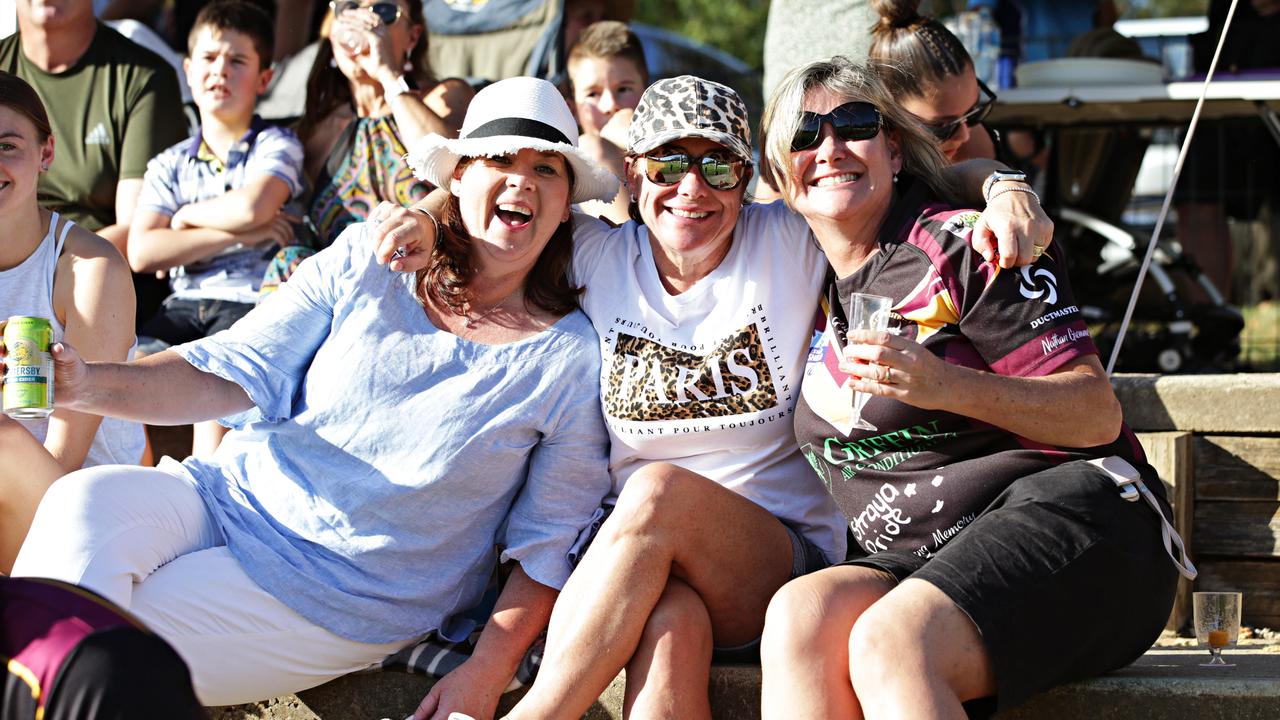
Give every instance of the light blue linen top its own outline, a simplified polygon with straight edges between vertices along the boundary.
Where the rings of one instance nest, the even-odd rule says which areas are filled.
[[[587,318],[576,310],[534,337],[501,346],[472,343],[434,327],[412,294],[413,276],[376,265],[363,223],[348,228],[332,246],[304,262],[290,280],[230,329],[174,349],[195,367],[241,385],[257,407],[222,420],[232,428],[214,456],[184,461],[225,535],[229,549],[254,581],[307,619],[345,638],[370,643],[410,641],[433,629],[458,640],[472,629],[454,616],[478,603],[493,569],[495,544],[538,582],[559,589],[571,572],[566,554],[610,488],[606,432],[600,411],[598,340]]]

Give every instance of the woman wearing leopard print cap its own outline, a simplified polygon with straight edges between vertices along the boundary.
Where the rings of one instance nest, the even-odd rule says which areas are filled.
[[[636,220],[618,228],[581,216],[575,222],[574,279],[587,287],[580,301],[601,337],[603,405],[612,438],[611,471],[616,503],[556,604],[539,678],[510,717],[580,717],[621,668],[627,669],[629,716],[708,717],[707,680],[713,650],[728,658],[754,654],[770,596],[787,580],[844,558],[844,522],[793,441],[791,421],[826,265],[803,219],[782,205],[744,205],[751,155],[745,107],[733,89],[685,75],[657,82],[646,91],[633,118],[625,167]],[[407,271],[422,262],[419,246],[434,228],[418,214],[402,211],[384,226],[379,258]],[[1042,213],[1018,193],[1004,194],[1003,229],[1047,230]],[[965,177],[976,187],[989,168],[982,167]],[[409,160],[435,182],[415,150]],[[1030,241],[1021,259],[1030,260]]]

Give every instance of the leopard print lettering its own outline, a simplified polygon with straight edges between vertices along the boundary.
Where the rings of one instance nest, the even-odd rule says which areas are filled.
[[[617,334],[612,362],[604,393],[605,412],[609,417],[632,421],[722,418],[765,411],[777,406],[778,398],[757,325],[751,324],[727,337],[704,355],[688,353],[670,348],[648,339],[623,333]]]

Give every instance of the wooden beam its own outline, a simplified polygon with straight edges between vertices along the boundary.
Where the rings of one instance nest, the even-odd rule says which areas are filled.
[[[1164,482],[1168,498],[1173,510],[1175,528],[1183,539],[1185,546],[1195,559],[1192,535],[1195,497],[1195,479],[1193,471],[1193,435],[1185,432],[1136,433],[1146,453],[1148,461],[1155,469]],[[1175,631],[1181,630],[1191,619],[1191,602],[1192,582],[1180,577],[1173,608],[1166,627]]]

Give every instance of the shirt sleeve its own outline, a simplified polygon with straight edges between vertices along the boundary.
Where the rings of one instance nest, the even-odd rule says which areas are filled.
[[[557,589],[563,586],[572,570],[567,554],[611,487],[607,463],[608,441],[599,399],[598,369],[579,368],[560,377],[592,378],[594,382],[572,382],[572,393],[565,401],[554,430],[545,436],[531,454],[527,479],[509,514],[500,541],[503,546],[502,560],[515,559],[533,580]],[[590,354],[599,358],[594,347]]]
[[[1028,377],[1049,375],[1068,362],[1084,355],[1098,353],[1075,301],[1060,248],[1051,247],[1033,264],[1011,269],[1002,269],[983,260],[968,244],[975,213],[954,214],[942,224],[943,232],[952,232],[964,245],[954,245],[955,239],[948,241],[955,249],[962,287],[960,330],[993,372],[1005,375]]]
[[[187,123],[176,75],[168,66],[154,68],[140,87],[130,108],[122,145],[119,179],[123,180],[143,177],[149,160],[170,146],[182,140],[187,135]]]
[[[754,242],[766,242],[777,262],[792,264],[799,273],[808,278],[817,272],[819,278],[826,273],[827,261],[803,216],[787,207],[785,203],[780,200],[768,203],[756,203],[745,206],[739,219],[738,232],[740,236],[750,236]]]
[[[630,232],[634,232],[635,221],[629,222],[620,227],[616,227],[601,219],[575,210],[570,216],[573,229],[573,251],[571,271],[574,282],[580,285],[587,284],[598,268],[611,246],[624,242],[623,237],[630,237]]]
[[[290,130],[279,128],[269,128],[262,131],[245,169],[246,180],[266,175],[276,177],[285,183],[289,189],[291,199],[298,197],[302,191],[303,146],[297,136]]]
[[[172,148],[156,156],[148,162],[142,189],[137,206],[138,210],[148,211],[170,216],[174,215],[182,205],[176,192],[178,186],[176,159],[181,157],[181,153],[175,152]]]
[[[282,422],[292,416],[294,406],[313,358],[330,333],[336,301],[350,281],[353,253],[369,254],[364,238],[366,226],[362,223],[348,227],[332,246],[303,261],[289,280],[230,328],[208,337],[175,347],[177,353],[198,369],[228,380],[242,387],[256,406],[252,409],[220,420],[226,425],[237,428],[254,421]]]

